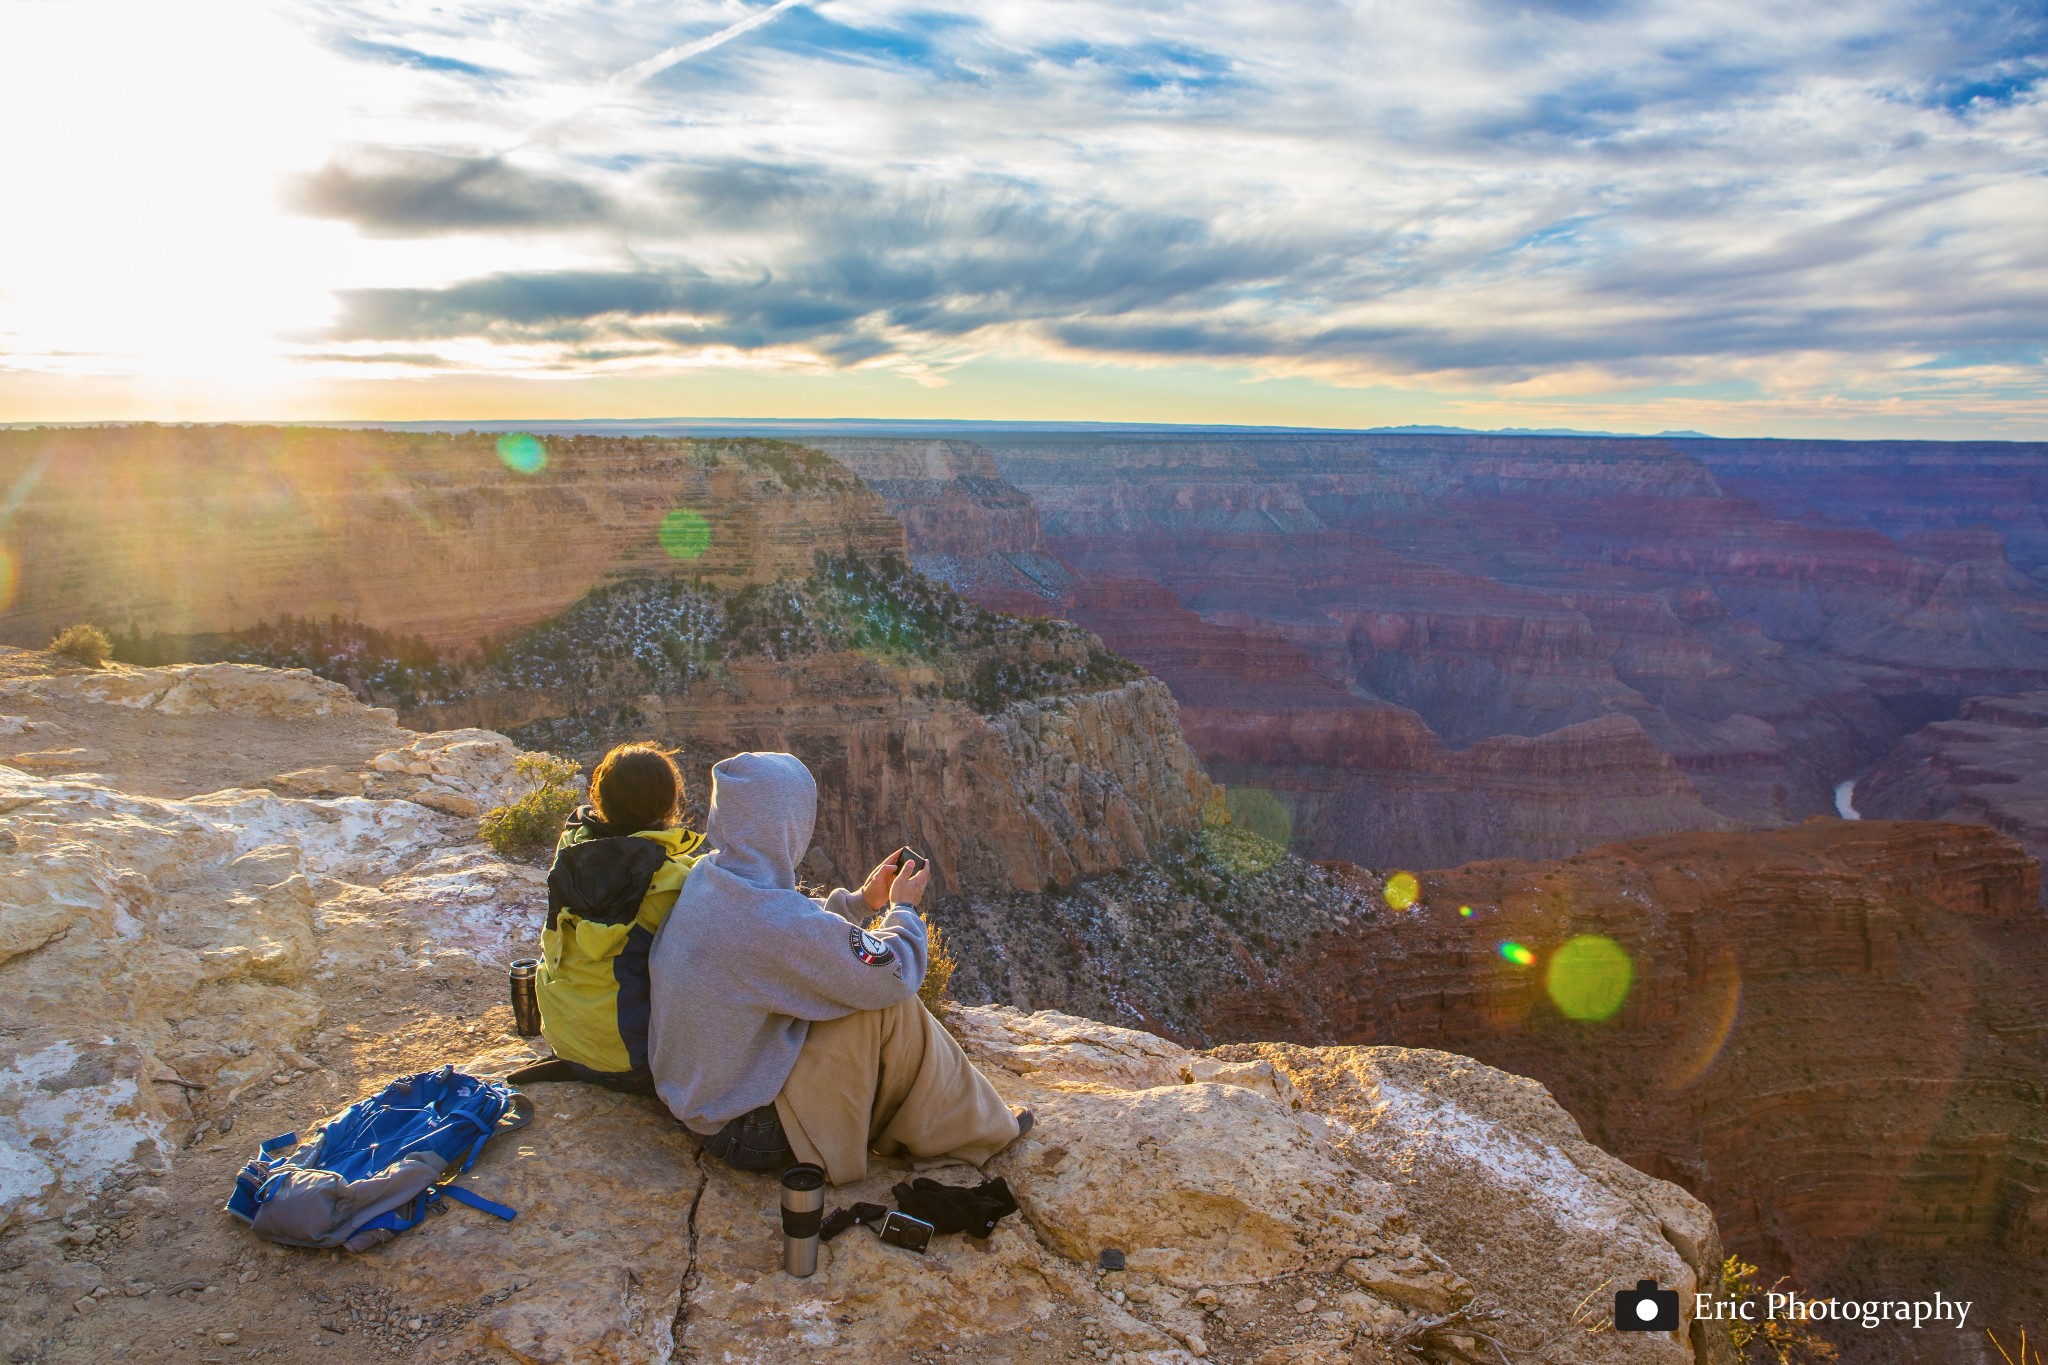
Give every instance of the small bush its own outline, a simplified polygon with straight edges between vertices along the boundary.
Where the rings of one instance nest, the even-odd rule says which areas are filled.
[[[107,634],[95,626],[87,623],[78,623],[67,627],[57,634],[51,642],[50,650],[86,667],[101,667],[112,656],[113,646]]]
[[[920,1000],[929,1011],[944,1020],[943,1007],[949,1004],[948,986],[957,966],[939,924],[926,920],[928,965],[918,993]],[[867,926],[871,931],[877,928],[886,917],[886,913],[875,917]]]
[[[553,842],[578,800],[581,769],[575,762],[544,753],[522,754],[515,762],[515,772],[528,782],[528,790],[513,801],[486,812],[479,821],[480,836],[497,852],[505,856],[535,851]]]
[[[942,931],[936,923],[927,923],[928,959],[926,973],[919,990],[919,996],[925,1007],[935,1015],[940,1014],[947,1001],[947,988],[957,965],[949,950]]]
[[[1730,1335],[1739,1361],[1765,1365],[1816,1365],[1837,1360],[1839,1353],[1831,1343],[1789,1320],[1780,1322],[1760,1313],[1762,1322],[1739,1318],[1732,1322]],[[1739,1256],[1729,1255],[1723,1263],[1724,1292],[1727,1299],[1739,1304],[1764,1297],[1767,1292],[1758,1281],[1758,1267],[1741,1261]],[[1770,1289],[1775,1291],[1786,1282],[1782,1276]]]

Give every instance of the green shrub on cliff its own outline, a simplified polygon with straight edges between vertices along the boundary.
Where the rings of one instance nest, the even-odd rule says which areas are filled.
[[[113,648],[108,636],[96,626],[86,623],[77,623],[62,630],[52,640],[49,650],[86,667],[100,667],[112,656]]]
[[[543,753],[523,754],[515,762],[515,771],[529,783],[528,790],[510,803],[493,808],[479,819],[479,834],[495,851],[505,856],[537,851],[551,845],[578,800],[577,784],[582,774],[578,763]]]
[[[1211,868],[1231,878],[1255,877],[1273,868],[1286,856],[1291,835],[1291,816],[1276,794],[1260,788],[1217,788],[1202,809],[1201,845]]]
[[[1837,1348],[1792,1320],[1771,1319],[1760,1302],[1752,1311],[1755,1321],[1744,1321],[1739,1315],[1732,1321],[1730,1335],[1740,1360],[1755,1365],[1818,1365],[1838,1359]],[[1758,1266],[1744,1263],[1739,1256],[1729,1255],[1723,1264],[1724,1298],[1737,1304],[1763,1299],[1768,1292],[1758,1283]],[[1774,1289],[1784,1283],[1782,1278],[1770,1288]]]
[[[934,1015],[939,1015],[948,1000],[948,987],[957,965],[951,954],[943,932],[937,923],[927,923],[928,955],[926,973],[919,990],[920,999]]]

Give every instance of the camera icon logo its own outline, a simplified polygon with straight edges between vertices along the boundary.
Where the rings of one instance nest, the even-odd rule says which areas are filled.
[[[1635,1290],[1619,1290],[1615,1296],[1614,1323],[1616,1330],[1622,1332],[1669,1332],[1678,1330],[1680,1323],[1679,1295],[1677,1290],[1660,1290],[1655,1279],[1638,1280]]]

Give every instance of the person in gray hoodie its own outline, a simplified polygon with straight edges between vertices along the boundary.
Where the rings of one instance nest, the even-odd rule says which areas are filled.
[[[705,841],[714,851],[696,863],[650,949],[650,1063],[657,1094],[711,1154],[743,1169],[771,1170],[798,1159],[822,1164],[835,1185],[864,1177],[868,1152],[952,1155],[979,1165],[1029,1127],[1029,1110],[1012,1111],[917,998],[927,962],[927,935],[918,909],[930,868],[902,876],[893,858],[874,869],[859,893],[842,889],[816,900],[796,890],[795,868],[811,844],[818,794],[810,771],[791,754],[754,752],[735,755],[715,765]],[[871,929],[865,925],[886,903],[887,911]]]

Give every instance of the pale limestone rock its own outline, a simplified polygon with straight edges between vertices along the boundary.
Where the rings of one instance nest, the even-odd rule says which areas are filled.
[[[35,751],[14,754],[5,760],[7,765],[25,771],[51,773],[82,773],[105,761],[105,755],[96,750],[80,747]]]
[[[475,1310],[463,1334],[477,1344],[511,1352],[520,1360],[600,1364],[665,1360],[690,1248],[690,1216],[701,1182],[690,1145],[653,1103],[577,1084],[533,1086],[540,1117],[525,1130],[496,1139],[464,1184],[519,1211],[511,1225],[466,1209],[438,1218],[368,1254],[378,1278],[411,1314]]]
[[[1676,1186],[1643,1174],[1585,1140],[1576,1123],[1539,1084],[1458,1056],[1421,1049],[1343,1047],[1313,1048],[1260,1043],[1217,1050],[1228,1057],[1268,1059],[1294,1080],[1308,1107],[1303,1114],[1358,1169],[1387,1181],[1403,1199],[1420,1240],[1391,1240],[1350,1273],[1375,1294],[1423,1306],[1399,1283],[1413,1278],[1457,1292],[1446,1257],[1482,1297],[1517,1308],[1536,1337],[1573,1359],[1591,1362],[1732,1362],[1725,1334],[1689,1320],[1695,1292],[1718,1292],[1722,1250],[1710,1210]],[[1644,1276],[1678,1289],[1688,1326],[1681,1340],[1590,1331],[1610,1313],[1612,1287],[1626,1287]]]
[[[402,747],[381,753],[368,760],[370,795],[402,797],[452,815],[473,818],[485,810],[510,802],[527,789],[527,782],[515,773],[513,764],[522,752],[507,737],[489,730],[461,729],[421,735]]]
[[[67,699],[157,711],[171,716],[226,712],[286,719],[324,717],[341,710],[365,710],[347,688],[303,670],[276,670],[242,663],[178,664],[148,669],[118,668],[37,679],[21,686],[31,695],[47,700]]]
[[[362,770],[332,764],[290,771],[271,778],[263,785],[280,795],[311,798],[366,795],[370,774]]]
[[[0,768],[0,827],[13,851],[0,872],[0,960],[10,967],[0,1017],[0,1224],[35,1212],[59,1190],[88,1191],[123,1162],[160,1167],[198,1116],[194,1096],[216,1109],[278,1069],[277,1056],[320,1021],[323,1006],[309,987],[320,954],[315,924],[315,881],[342,876],[385,876],[448,834],[440,818],[404,802],[300,802],[261,792],[227,792],[183,802],[134,796],[73,779],[42,779]]]
[[[1195,1055],[1152,1034],[1049,1011],[1026,1014],[1007,1006],[957,1010],[949,1019],[961,1041],[984,1062],[1026,1079],[1045,1072],[1043,1079],[1056,1083],[1097,1083],[1120,1089],[1133,1090],[1178,1083]]]
[[[1458,1276],[1419,1254],[1400,1256],[1383,1254],[1347,1260],[1343,1267],[1344,1274],[1364,1289],[1381,1299],[1434,1313],[1442,1313],[1468,1302],[1473,1296],[1471,1287]]]
[[[1054,1091],[1034,1102],[1040,1126],[991,1167],[1006,1176],[1047,1243],[1076,1261],[1092,1260],[1104,1246],[1125,1250],[1131,1267],[1185,1286],[1244,1283],[1310,1271],[1331,1271],[1379,1237],[1401,1211],[1383,1184],[1360,1176],[1270,1099],[1238,1086],[1196,1082],[1123,1092]]]
[[[387,915],[403,918],[436,943],[465,950],[487,961],[502,962],[522,954],[513,949],[535,938],[539,916],[546,903],[546,874],[540,869],[503,860],[484,845],[470,844],[448,848],[426,857],[398,877],[383,884],[369,900],[386,908]],[[347,897],[342,904],[354,906],[360,898]]]
[[[1248,1063],[1225,1062],[1214,1058],[1197,1056],[1183,1070],[1182,1079],[1187,1082],[1207,1082],[1236,1086],[1264,1093],[1290,1109],[1302,1108],[1300,1095],[1290,1080],[1270,1063],[1261,1060]]]

